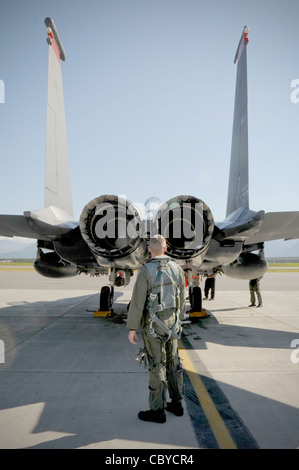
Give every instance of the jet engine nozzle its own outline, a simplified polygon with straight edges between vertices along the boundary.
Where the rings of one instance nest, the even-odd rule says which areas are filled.
[[[125,199],[118,196],[110,195],[104,195],[94,199],[85,206],[80,217],[80,229],[83,238],[93,253],[101,257],[109,260],[122,258],[134,252],[138,247],[141,242],[140,230],[142,219],[141,214],[135,205]]]
[[[173,198],[164,203],[157,211],[154,218],[154,223],[156,224],[158,232],[165,237],[167,244],[167,254],[172,257],[178,259],[187,259],[196,257],[202,255],[206,252],[211,241],[214,227],[214,221],[212,213],[208,206],[201,200],[192,196],[181,195]]]

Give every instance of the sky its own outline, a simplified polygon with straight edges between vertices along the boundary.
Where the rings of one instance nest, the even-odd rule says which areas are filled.
[[[280,211],[299,210],[298,175],[299,171],[299,69],[298,0],[85,0],[0,0],[0,153],[1,163],[0,214],[21,214],[25,211],[43,208],[48,54],[44,18],[50,15],[54,20],[66,52],[66,60],[62,65],[63,81],[74,211],[77,220],[88,201],[104,194],[124,195],[132,202],[143,203],[152,195],[164,201],[177,195],[188,194],[200,198],[210,207],[216,221],[225,219],[230,158],[236,71],[233,60],[244,25],[251,27],[247,53],[248,67],[249,151],[249,197],[251,210]]]

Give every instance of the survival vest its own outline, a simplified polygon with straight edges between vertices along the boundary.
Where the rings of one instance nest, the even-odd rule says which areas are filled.
[[[151,290],[148,294],[146,305],[149,314],[150,330],[150,334],[154,337],[166,342],[171,338],[177,339],[180,338],[181,332],[181,327],[179,318],[180,310],[180,303],[179,288],[180,276],[179,267],[169,259],[155,259],[153,258],[144,265],[146,268],[150,277],[151,283]],[[176,313],[176,319],[175,323],[171,329],[167,328],[165,324],[160,319],[157,314],[166,309],[173,309]],[[161,337],[154,329],[154,323],[165,333],[166,337]]]

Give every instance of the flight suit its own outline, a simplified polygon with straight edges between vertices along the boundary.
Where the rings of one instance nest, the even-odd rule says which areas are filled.
[[[152,336],[150,326],[149,313],[146,307],[148,295],[151,291],[152,287],[152,280],[146,267],[142,266],[139,271],[133,291],[132,297],[128,314],[127,327],[133,330],[138,330],[141,325],[143,339],[148,361],[148,367],[150,375],[149,380],[149,400],[150,408],[155,411],[161,409],[166,408],[166,394],[168,389],[170,398],[174,401],[182,401],[184,394],[184,382],[183,371],[178,351],[178,340],[171,338],[166,342]],[[159,260],[163,260],[167,259],[175,266],[173,280],[177,285],[179,289],[179,301],[180,319],[184,319],[185,301],[185,280],[183,271],[168,257],[166,255],[151,258],[147,263],[159,263]],[[157,314],[161,321],[170,329],[175,324],[177,317],[175,308],[162,310]],[[155,325],[155,332],[163,338],[167,338],[164,332]]]
[[[257,295],[258,303],[259,306],[262,305],[262,295],[261,297],[259,282],[261,278],[257,278],[259,279],[253,279],[249,281],[250,297],[251,305],[255,305],[255,294]]]
[[[211,290],[211,295],[210,299],[213,300],[215,296],[215,275],[214,275],[206,278],[204,290],[206,300],[207,298],[208,300],[209,293],[210,288]]]

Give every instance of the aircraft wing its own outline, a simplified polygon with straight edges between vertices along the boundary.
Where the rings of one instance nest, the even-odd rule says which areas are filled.
[[[13,237],[15,236],[20,237],[39,239],[40,235],[33,230],[27,218],[22,215],[0,215],[0,236]],[[48,238],[45,239],[48,240]]]
[[[283,239],[295,239],[299,238],[299,211],[292,211],[288,212],[270,212],[265,214],[265,218],[259,230],[253,236],[246,240],[246,245],[251,244],[274,240]]]
[[[72,230],[78,226],[78,222],[72,220],[62,211],[58,208],[51,205],[50,207],[40,210],[24,212],[24,215],[0,215],[0,235],[3,236],[12,237],[16,236],[41,240],[51,241],[59,239],[67,234]]]
[[[241,206],[222,222],[216,224],[219,230],[214,237],[220,241],[227,239],[237,241],[243,241],[245,245],[250,245],[267,241],[282,239],[294,239],[299,238],[299,211],[287,212],[270,212],[265,214],[264,211],[255,212]]]

